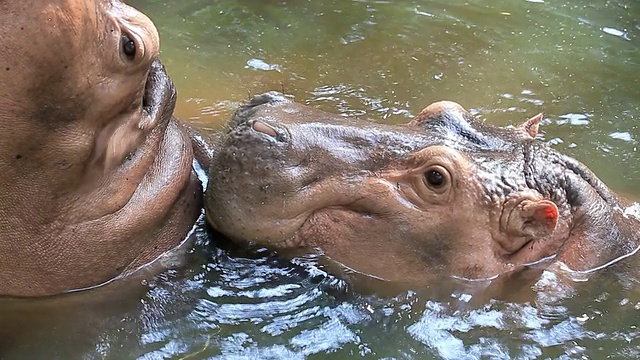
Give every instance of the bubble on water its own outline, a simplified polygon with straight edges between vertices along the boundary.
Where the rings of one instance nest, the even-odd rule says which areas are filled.
[[[531,103],[535,105],[541,106],[544,105],[544,101],[540,99],[523,98],[519,98],[520,102],[526,102]]]
[[[539,329],[550,323],[549,319],[541,317],[539,310],[530,304],[507,304],[508,311],[504,312],[509,315],[505,318],[505,323],[511,323],[518,327],[530,330]]]
[[[317,317],[320,312],[320,308],[316,306],[311,308],[305,309],[294,314],[288,314],[274,317],[269,323],[261,328],[262,332],[275,336],[279,336],[286,331],[294,328],[306,321]]]
[[[577,317],[576,318],[577,321],[581,323],[585,323],[588,319],[589,321],[589,317],[588,315],[583,313],[583,314]]]
[[[435,15],[418,9],[419,8],[415,8],[414,11],[416,14],[429,17],[435,17]]]
[[[630,40],[628,36],[627,32],[615,28],[609,27],[604,27],[603,26],[602,31],[610,35],[620,37],[626,40]]]
[[[308,355],[331,351],[338,349],[343,345],[349,343],[359,343],[359,337],[344,324],[337,319],[334,318],[313,329],[303,331],[290,340],[290,344],[299,349],[303,354]]]
[[[542,304],[553,304],[559,301],[570,297],[575,294],[575,288],[568,284],[565,279],[561,278],[556,271],[560,272],[566,275],[571,275],[562,269],[567,266],[562,263],[558,262],[551,265],[549,270],[544,270],[537,282],[533,286],[533,290],[537,291],[537,301]]]
[[[494,309],[490,306],[466,311],[452,311],[448,305],[433,301],[428,301],[424,312],[420,320],[407,328],[407,332],[414,338],[437,352],[440,357],[446,359],[474,359],[482,357],[499,358],[504,358],[506,354],[503,344],[499,344],[496,340],[481,338],[477,344],[472,344],[467,349],[462,339],[455,335],[459,333],[466,333],[477,328],[489,328],[501,330],[507,328],[503,319],[503,312]]]
[[[261,347],[257,346],[256,341],[251,338],[245,333],[238,333],[227,337],[221,341],[220,348],[223,355],[212,359],[273,359],[277,358],[298,359],[303,359],[305,355],[294,352],[281,345],[276,345],[265,347]]]
[[[208,295],[213,298],[215,298],[234,295],[233,294],[233,292],[229,290],[222,289],[221,287],[211,287],[206,290],[207,294]]]
[[[563,115],[559,116],[560,119],[555,122],[559,125],[567,124],[572,125],[588,125],[590,122],[590,116],[587,114],[573,113],[563,114]]]
[[[634,142],[634,140],[632,136],[629,132],[614,132],[608,135],[614,139],[621,140],[629,142]]]
[[[550,139],[547,143],[552,146],[554,145],[558,145],[563,143],[564,142],[562,138],[557,137],[555,138]]]
[[[624,209],[623,214],[623,216],[627,218],[631,216],[640,219],[640,203],[634,203]]]
[[[276,64],[270,64],[261,59],[255,58],[250,58],[246,63],[245,69],[246,68],[250,68],[255,70],[270,71],[274,70],[280,72],[282,72],[282,68],[280,65]]]
[[[581,339],[588,336],[590,332],[585,330],[577,320],[573,319],[567,319],[547,329],[541,329],[535,330],[530,334],[524,336],[524,337],[536,342],[544,347],[558,346],[570,341]]]
[[[459,300],[464,302],[468,302],[472,299],[472,295],[470,294],[460,294],[459,299]]]

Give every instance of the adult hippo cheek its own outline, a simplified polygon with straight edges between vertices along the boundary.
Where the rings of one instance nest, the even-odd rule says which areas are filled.
[[[155,260],[184,241],[200,211],[200,186],[192,171],[192,151],[189,139],[172,117],[176,91],[157,58],[159,43],[157,30],[146,16],[118,1],[52,0],[0,1],[0,238],[0,295],[21,296],[49,295],[96,286],[116,278],[125,277]]]
[[[299,247],[321,250],[324,254],[351,269],[383,279],[402,282],[425,283],[444,275],[475,280],[493,278],[545,260],[556,260],[575,270],[586,271],[630,253],[637,248],[640,225],[637,219],[626,217],[616,196],[582,164],[555,151],[536,139],[540,115],[515,128],[501,128],[478,122],[457,104],[450,102],[434,103],[407,125],[384,125],[337,116],[297,104],[275,93],[268,93],[255,98],[237,112],[212,161],[206,199],[207,218],[214,227],[234,240],[284,248]]]

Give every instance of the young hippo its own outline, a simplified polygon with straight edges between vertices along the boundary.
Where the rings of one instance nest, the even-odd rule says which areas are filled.
[[[182,243],[201,211],[201,188],[192,169],[193,154],[190,140],[183,128],[172,117],[176,93],[163,67],[157,60],[159,44],[156,28],[146,16],[117,0],[22,0],[0,2],[0,295],[28,297],[56,294],[95,286],[133,273]]]
[[[576,271],[587,272],[636,252],[639,244],[640,221],[627,213],[621,201],[583,164],[554,150],[536,138],[541,116],[536,116],[517,128],[502,128],[477,121],[457,103],[445,102],[432,103],[407,125],[385,125],[338,116],[298,104],[276,93],[268,93],[256,97],[238,110],[219,143],[209,169],[210,176],[205,202],[207,218],[214,228],[235,241],[284,248],[315,249],[348,268],[381,279],[420,284],[444,275],[473,280],[494,278],[546,260]],[[629,262],[619,262],[625,267],[634,265]]]

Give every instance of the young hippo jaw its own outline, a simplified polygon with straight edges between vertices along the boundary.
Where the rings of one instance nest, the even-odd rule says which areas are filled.
[[[572,219],[571,208],[559,199],[555,202],[530,186],[526,178],[525,148],[534,141],[531,135],[537,125],[536,118],[514,130],[495,128],[472,122],[463,109],[451,108],[452,103],[439,103],[406,126],[389,126],[335,116],[294,103],[277,94],[271,93],[257,97],[238,111],[212,162],[206,201],[207,217],[214,227],[234,240],[281,247],[303,247],[319,249],[328,256],[354,270],[388,280],[422,282],[444,275],[472,279],[491,278],[556,254],[569,236]]]
[[[179,124],[172,117],[175,101],[175,90],[163,67],[157,59],[159,43],[157,31],[149,18],[116,0],[26,0],[0,3],[0,110],[0,142],[0,215],[0,295],[27,296],[50,295],[94,286],[128,275],[181,243],[200,212],[199,185],[191,169],[192,153],[190,141]]]

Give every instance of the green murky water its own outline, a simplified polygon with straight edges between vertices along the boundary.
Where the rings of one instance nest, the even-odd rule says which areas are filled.
[[[349,116],[367,116],[375,121],[402,123],[433,101],[445,99],[456,100],[489,122],[504,125],[519,122],[540,112],[545,112],[544,139],[587,164],[611,187],[638,200],[640,194],[640,3],[633,0],[601,1],[573,0],[569,1],[529,0],[498,1],[232,0],[131,1],[155,21],[162,36],[162,58],[179,89],[177,116],[196,125],[215,129],[226,121],[237,104],[253,94],[274,89],[294,95],[299,102]],[[345,290],[345,284],[320,270],[313,259],[284,260],[266,252],[239,255],[219,247],[203,226],[197,231],[198,244],[190,254],[188,267],[164,273],[155,281],[139,288],[139,295],[107,296],[96,302],[41,302],[31,322],[20,316],[4,318],[0,334],[8,346],[0,351],[2,359],[210,359],[370,358],[375,359],[592,359],[640,357],[640,297],[637,288],[626,288],[616,282],[592,281],[550,291],[537,291],[526,301],[479,299],[461,289],[442,297],[403,291],[391,295],[377,296]],[[549,272],[535,285],[541,289],[555,281]]]

